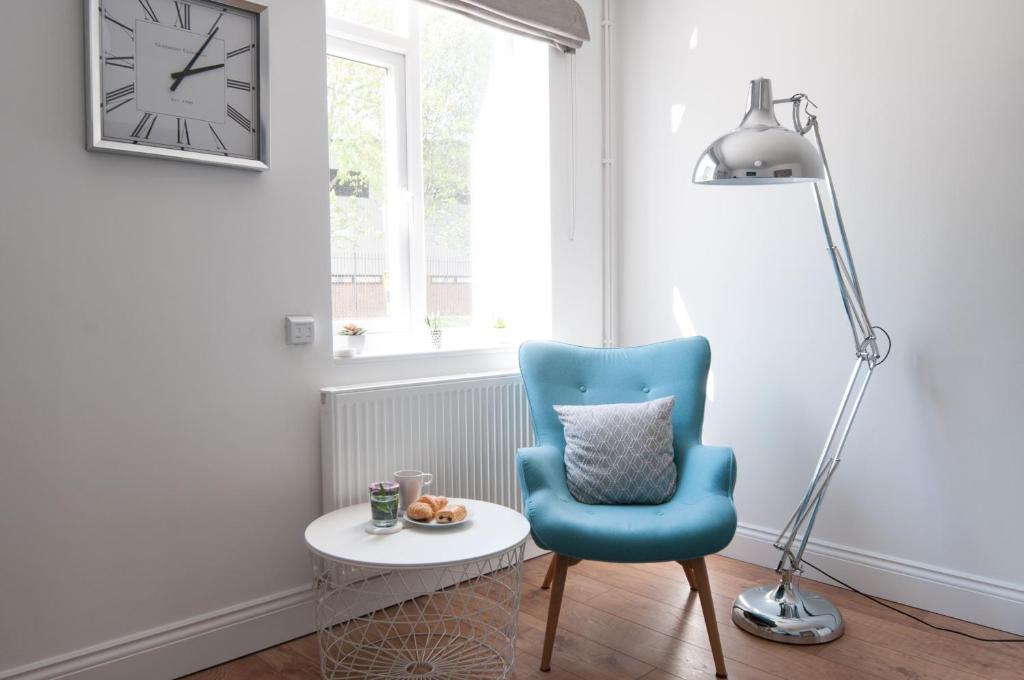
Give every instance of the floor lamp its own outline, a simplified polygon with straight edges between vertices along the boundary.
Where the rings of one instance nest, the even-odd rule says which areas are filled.
[[[746,113],[738,128],[714,141],[699,157],[692,180],[698,185],[751,185],[811,182],[828,250],[855,344],[856,362],[810,483],[800,502],[773,544],[782,554],[776,570],[780,576],[779,584],[752,588],[739,595],[734,602],[732,617],[738,627],[763,638],[786,643],[811,644],[828,642],[842,636],[845,624],[838,609],[821,595],[801,588],[802,558],[827,489],[840,462],[841,454],[874,369],[885,359],[880,355],[875,330],[886,332],[869,320],[824,150],[816,116],[809,111],[814,104],[802,93],[783,99],[773,100],[771,80],[761,78],[751,81]],[[792,103],[794,131],[781,126],[774,113],[774,104]],[[819,180],[823,180],[834,220],[828,219]],[[804,136],[813,129],[817,148]]]

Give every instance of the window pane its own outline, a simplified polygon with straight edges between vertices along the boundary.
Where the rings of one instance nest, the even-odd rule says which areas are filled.
[[[513,328],[550,328],[550,253],[548,46],[485,26],[452,12],[423,5],[421,9],[421,88],[426,311],[441,316],[444,327]]]
[[[328,60],[328,113],[330,142],[330,186],[332,265],[331,269],[333,318],[344,323],[365,321],[389,316],[389,270],[387,258],[386,215],[388,175],[387,160],[387,115],[389,76],[387,69],[329,55]]]
[[[400,30],[405,22],[405,0],[326,0],[326,11],[328,17],[337,18],[367,26],[371,28],[396,32],[405,32]]]

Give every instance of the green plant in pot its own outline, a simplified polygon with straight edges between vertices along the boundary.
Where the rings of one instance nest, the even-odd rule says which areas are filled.
[[[431,341],[435,349],[440,349],[442,344],[442,337],[441,318],[440,314],[435,313],[433,314],[427,314],[424,319],[424,321],[430,333]]]
[[[366,329],[359,326],[353,323],[349,323],[342,327],[337,334],[345,340],[348,347],[353,350],[355,354],[360,354],[365,347],[366,335]]]

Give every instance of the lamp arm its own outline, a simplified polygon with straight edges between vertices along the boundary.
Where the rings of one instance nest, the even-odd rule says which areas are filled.
[[[801,561],[827,490],[841,460],[841,456],[874,369],[864,358],[858,357],[855,364],[848,384],[810,482],[801,501],[785,526],[774,541],[774,547],[783,552],[777,570],[785,579],[801,572]],[[794,545],[799,539],[799,546],[794,553]]]
[[[826,214],[820,186],[817,182],[813,183],[813,190],[834,271],[853,337],[856,355],[874,366],[880,359],[877,340],[866,307],[844,222],[839,205],[831,172],[820,131],[817,116],[811,112],[811,107],[818,108],[806,94],[798,93],[788,98],[773,100],[773,104],[792,103],[794,130],[804,136],[813,129],[816,144],[822,161],[825,174],[825,183],[831,208],[834,215],[838,239],[833,236],[833,229]],[[842,246],[842,252],[836,245],[837,239]]]
[[[841,455],[874,369],[881,362],[877,339],[867,311],[824,148],[817,119],[808,109],[813,103],[803,93],[773,103],[793,102],[794,129],[802,136],[813,130],[825,172],[825,186],[836,224],[835,230],[829,221],[821,188],[817,182],[813,184],[813,190],[828,250],[855,344],[856,362],[810,482],[802,499],[773,544],[783,553],[777,569],[785,583],[801,572],[802,559],[826,492],[841,460]],[[801,121],[801,105],[807,121]]]
[[[838,202],[832,177],[823,144],[817,117],[809,114],[808,127],[813,130],[825,172],[826,186],[832,209],[835,216],[836,227],[842,247],[841,253],[835,244],[831,227],[826,217],[818,183],[814,183],[813,187],[827,244],[837,275],[837,279],[854,335],[857,356],[865,359],[872,368],[880,359],[877,340],[865,303],[841,211]]]

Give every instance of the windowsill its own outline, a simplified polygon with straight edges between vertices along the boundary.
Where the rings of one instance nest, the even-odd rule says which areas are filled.
[[[506,353],[513,354],[518,350],[518,345],[512,344],[502,344],[492,346],[440,348],[439,349],[415,347],[404,350],[399,350],[382,352],[364,353],[349,357],[334,356],[335,365],[350,363],[355,364],[412,359],[421,359],[433,357],[452,358]]]
[[[335,366],[348,362],[362,364],[375,361],[428,360],[432,357],[447,358],[495,355],[515,357],[521,341],[529,337],[537,337],[537,334],[525,334],[517,331],[467,327],[443,329],[440,347],[434,347],[431,336],[425,331],[374,332],[363,335],[361,340],[349,336],[335,335],[333,347]],[[357,349],[358,353],[353,356],[339,356],[337,352],[349,349]]]

